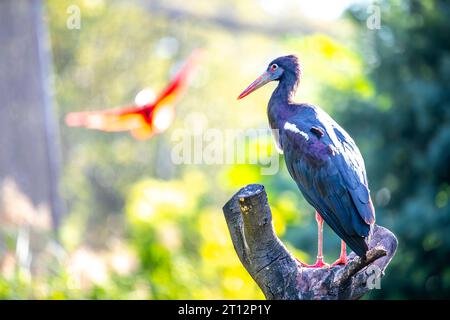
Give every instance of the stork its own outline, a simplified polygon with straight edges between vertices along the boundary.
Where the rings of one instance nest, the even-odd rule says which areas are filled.
[[[278,148],[282,151],[288,171],[305,198],[315,209],[318,232],[318,251],[316,263],[312,265],[301,264],[307,267],[326,267],[329,265],[324,262],[322,249],[323,221],[325,221],[342,240],[340,258],[332,265],[347,264],[346,243],[359,257],[364,257],[369,248],[367,244],[375,219],[375,211],[370,195],[364,161],[358,148],[348,133],[321,108],[307,103],[297,103],[293,101],[301,76],[301,70],[298,58],[294,55],[280,57],[272,61],[264,72],[239,95],[238,99],[242,99],[252,92],[272,81],[277,81],[278,84],[269,101],[267,110],[269,122]]]

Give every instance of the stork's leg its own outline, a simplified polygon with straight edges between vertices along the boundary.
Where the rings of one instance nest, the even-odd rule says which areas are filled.
[[[316,210],[316,215],[315,215],[318,227],[318,251],[316,263],[312,265],[307,265],[301,264],[306,267],[315,268],[329,267],[329,265],[323,262],[323,253],[322,249],[323,245],[323,224],[324,220]]]
[[[335,261],[332,265],[332,266],[341,265],[346,265],[347,263],[346,248],[346,244],[342,239],[341,244],[341,251],[339,259]]]

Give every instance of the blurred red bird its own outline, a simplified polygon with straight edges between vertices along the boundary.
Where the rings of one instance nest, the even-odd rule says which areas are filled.
[[[68,126],[75,127],[82,127],[109,132],[129,131],[134,138],[140,140],[145,140],[164,131],[170,126],[174,119],[175,115],[175,104],[186,91],[192,71],[199,60],[200,50],[196,49],[190,56],[185,64],[161,93],[156,100],[141,106],[135,105],[105,110],[70,113],[66,115],[65,121]]]

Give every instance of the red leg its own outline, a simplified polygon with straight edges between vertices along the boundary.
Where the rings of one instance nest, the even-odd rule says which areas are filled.
[[[341,241],[341,251],[339,259],[335,261],[332,265],[332,266],[341,265],[345,265],[347,264],[346,247],[346,243],[343,241]]]
[[[319,215],[317,211],[316,212],[316,219],[318,227],[318,251],[316,263],[312,265],[307,265],[302,263],[302,266],[306,267],[315,268],[329,267],[329,265],[323,262],[323,249],[322,251],[323,244],[323,222],[324,222],[323,218]]]

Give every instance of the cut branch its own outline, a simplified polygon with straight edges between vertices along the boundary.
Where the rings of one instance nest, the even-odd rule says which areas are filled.
[[[375,225],[369,246],[369,250],[365,258],[360,258],[352,252],[348,257],[349,263],[345,266],[337,266],[329,268],[303,268],[289,252],[276,235],[273,226],[271,212],[263,185],[252,184],[245,187],[238,191],[224,206],[223,210],[233,244],[240,261],[261,289],[267,299],[358,299],[374,287],[383,275],[397,248],[397,239],[389,230]]]

